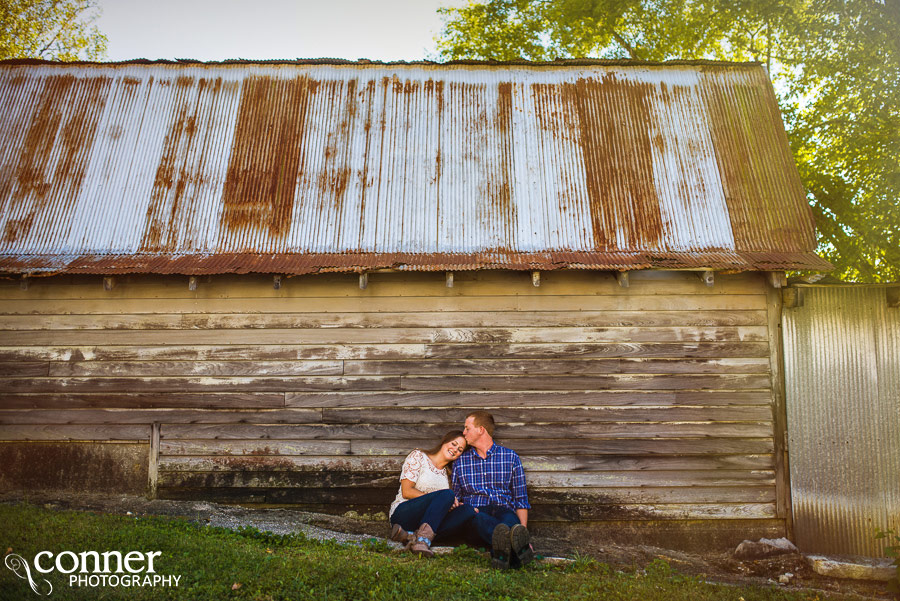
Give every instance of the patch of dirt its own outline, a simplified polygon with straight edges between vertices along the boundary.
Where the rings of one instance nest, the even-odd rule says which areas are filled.
[[[300,511],[286,507],[249,507],[194,501],[150,500],[142,496],[44,491],[31,493],[13,492],[0,492],[0,503],[24,502],[60,510],[83,510],[120,515],[181,517],[198,523],[235,529],[248,526],[278,534],[302,532],[311,538],[322,540],[331,539],[343,543],[358,543],[374,537],[387,538],[389,528],[385,514],[359,516],[353,512],[341,516]],[[664,560],[681,573],[693,575],[712,582],[736,585],[770,586],[788,589],[818,590],[880,600],[897,599],[888,592],[884,583],[828,578],[815,573],[800,554],[789,554],[751,561],[735,560],[730,553],[689,553],[643,545],[602,544],[591,541],[576,541],[559,538],[540,537],[534,540],[535,551],[546,558],[570,558],[577,555],[593,557],[616,568],[628,571],[640,569],[656,559]],[[787,573],[792,575],[786,584],[779,582]]]

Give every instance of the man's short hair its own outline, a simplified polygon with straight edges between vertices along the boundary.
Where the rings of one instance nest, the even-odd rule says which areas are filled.
[[[477,427],[483,427],[492,438],[495,430],[495,422],[493,416],[486,411],[478,410],[467,415],[466,419],[473,418],[473,424]]]

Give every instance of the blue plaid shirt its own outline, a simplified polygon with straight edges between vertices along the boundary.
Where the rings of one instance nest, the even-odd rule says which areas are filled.
[[[469,447],[452,465],[452,487],[459,500],[474,507],[483,507],[489,505],[497,505],[513,509],[530,509],[527,494],[523,467],[519,457],[514,451],[494,443],[483,460],[473,447]]]

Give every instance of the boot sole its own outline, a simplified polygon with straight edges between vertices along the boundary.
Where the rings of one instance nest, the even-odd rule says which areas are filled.
[[[508,526],[501,523],[496,526],[492,535],[492,549],[491,553],[492,559],[492,567],[499,569],[509,569],[511,552],[510,541],[510,530]]]
[[[510,539],[511,551],[518,559],[522,566],[534,560],[534,553],[530,543],[530,535],[526,527],[519,524],[513,526],[510,532]]]

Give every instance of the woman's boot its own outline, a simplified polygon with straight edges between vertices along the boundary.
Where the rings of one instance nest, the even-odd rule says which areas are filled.
[[[401,543],[405,548],[409,546],[411,542],[416,539],[413,535],[398,524],[394,524],[391,531],[390,540]]]
[[[428,523],[424,523],[419,528],[414,535],[415,538],[409,548],[413,553],[427,557],[432,557],[433,553],[431,550],[431,542],[434,537],[434,532]]]

